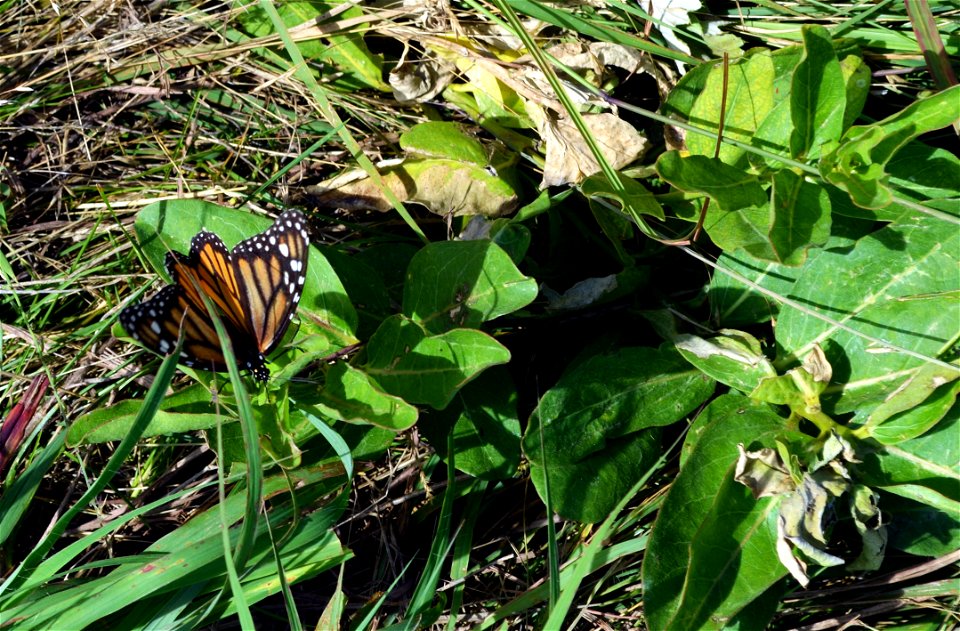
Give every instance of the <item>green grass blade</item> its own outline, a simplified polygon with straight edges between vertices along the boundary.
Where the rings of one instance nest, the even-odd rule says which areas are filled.
[[[39,457],[33,459],[24,471],[4,493],[0,499],[0,547],[5,542],[14,530],[26,511],[38,488],[46,475],[62,452],[64,447],[66,431],[57,432],[44,448]]]
[[[327,122],[338,131],[339,136],[353,157],[369,176],[374,183],[383,191],[384,197],[388,200],[404,221],[422,241],[427,242],[427,238],[406,209],[389,187],[385,184],[376,168],[363,151],[356,139],[351,135],[314,76],[309,70],[299,48],[293,40],[283,22],[272,0],[260,0],[260,4],[273,23],[277,33],[283,42],[286,51],[296,66],[295,74],[304,84],[315,99],[320,110]]]
[[[596,530],[588,544],[583,548],[581,556],[567,568],[570,573],[564,580],[562,593],[544,628],[560,628],[568,612],[574,607],[577,593],[585,578],[597,565],[597,560],[603,552],[608,540],[627,505],[647,484],[653,475],[665,466],[670,456],[679,445],[686,434],[682,434],[669,449],[665,450],[658,459],[621,500]]]
[[[34,576],[35,571],[46,555],[61,537],[72,520],[83,511],[94,498],[106,488],[136,444],[140,436],[158,410],[175,373],[177,361],[182,344],[178,342],[174,352],[165,358],[134,422],[128,435],[120,442],[115,451],[106,464],[103,471],[77,502],[69,508],[31,552],[15,572],[10,575],[0,588],[0,594],[11,588],[15,589],[31,579],[43,581],[50,577]]]
[[[276,575],[279,582],[287,616],[288,628],[292,631],[302,631],[302,627],[296,604],[287,579],[286,574],[269,519],[264,520],[267,537],[269,537],[270,545],[276,570]]]
[[[484,480],[477,480],[473,488],[466,496],[468,500],[462,526],[455,541],[454,549],[452,553],[450,576],[451,581],[462,581],[452,589],[449,611],[450,615],[447,626],[447,631],[455,631],[458,621],[458,615],[463,604],[464,594],[466,583],[462,580],[466,578],[470,562],[470,554],[474,543],[473,536],[474,527],[481,511],[483,494],[489,484]]]
[[[237,573],[244,569],[254,544],[262,494],[262,473],[258,433],[248,394],[235,359],[229,335],[210,298],[202,292],[198,292],[203,301],[220,340],[225,362],[234,391],[244,443],[246,459],[246,507],[236,548],[230,553],[230,522],[225,514],[226,498],[225,481],[226,473],[223,469],[222,455],[224,451],[221,428],[217,426],[217,446],[218,488],[220,497],[221,531],[228,581],[243,629],[253,629],[253,620]]]
[[[456,470],[454,466],[454,455],[453,432],[447,437],[447,477],[448,483],[445,489],[436,530],[426,565],[406,611],[404,628],[413,629],[418,617],[430,607],[434,599],[444,563],[455,538],[451,533],[453,505],[456,495]]]
[[[931,13],[929,4],[927,0],[913,0],[904,3],[928,68],[938,88],[945,89],[957,84],[957,79],[954,73],[946,50],[934,17]],[[953,128],[958,129],[960,124],[955,124]]]

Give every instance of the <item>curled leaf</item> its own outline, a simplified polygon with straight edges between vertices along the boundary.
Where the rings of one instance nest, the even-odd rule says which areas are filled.
[[[735,471],[734,479],[750,489],[755,499],[787,493],[796,489],[796,485],[780,457],[774,449],[764,448],[757,451],[746,451],[742,443],[737,446],[740,452]]]
[[[443,91],[453,80],[455,67],[449,62],[431,54],[412,62],[403,57],[389,73],[388,82],[395,98],[400,103],[422,103],[433,99]]]

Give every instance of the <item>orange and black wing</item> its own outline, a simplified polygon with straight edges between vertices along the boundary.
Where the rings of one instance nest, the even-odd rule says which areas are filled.
[[[279,345],[297,308],[305,282],[309,247],[309,237],[304,216],[299,211],[289,210],[281,214],[270,229],[240,243],[232,250],[231,255],[243,310],[247,318],[246,326],[262,355],[267,355]]]
[[[191,306],[180,286],[170,285],[165,287],[152,298],[122,310],[119,317],[120,323],[133,338],[148,348],[162,355],[171,354],[181,333],[184,339],[181,352],[180,363],[210,370],[225,370],[225,364],[219,340],[211,322],[205,311],[201,312]]]
[[[201,295],[209,297],[222,315],[239,366],[252,372],[257,379],[265,380],[269,374],[264,366],[265,361],[249,332],[230,255],[222,241],[217,235],[204,230],[193,237],[189,255],[171,252],[166,255],[166,267],[174,282],[148,301],[123,310],[120,315],[120,323],[134,338],[153,351],[167,356],[173,349],[180,334],[183,338],[180,362],[186,365],[221,372],[227,369],[220,341]]]
[[[184,255],[177,252],[168,252],[166,259],[166,268],[173,279],[174,285],[180,286],[187,301],[196,309],[206,313],[206,308],[200,294],[204,294],[211,299],[235,330],[242,331],[247,328],[247,316],[244,310],[241,293],[228,250],[219,235],[203,230],[193,237],[189,255]]]

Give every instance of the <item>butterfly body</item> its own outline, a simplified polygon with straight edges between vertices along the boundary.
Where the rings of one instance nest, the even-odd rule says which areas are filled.
[[[239,366],[251,372],[256,379],[265,381],[269,375],[265,359],[280,343],[297,308],[305,282],[309,240],[303,215],[297,211],[288,210],[266,231],[239,243],[231,252],[216,234],[203,230],[193,237],[188,256],[174,251],[167,254],[165,265],[174,282],[147,301],[126,308],[119,314],[120,322],[133,338],[148,348],[165,356],[174,350],[179,336],[183,338],[181,363],[221,372],[227,369],[220,341],[201,295],[208,297],[216,307],[226,328]]]

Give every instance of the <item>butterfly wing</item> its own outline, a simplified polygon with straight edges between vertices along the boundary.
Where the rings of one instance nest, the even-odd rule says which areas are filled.
[[[249,332],[238,285],[228,250],[217,235],[204,230],[193,237],[189,255],[171,251],[166,258],[166,267],[174,282],[148,301],[125,309],[120,315],[121,324],[134,338],[150,349],[163,355],[169,354],[173,350],[179,334],[184,338],[180,361],[186,365],[221,372],[227,370],[220,341],[202,298],[201,292],[212,300],[222,315],[239,365],[249,370],[260,380],[265,380],[269,374],[264,366],[265,360],[254,344]]]
[[[217,334],[205,312],[201,312],[191,306],[180,286],[170,285],[165,287],[151,299],[124,309],[119,316],[120,323],[133,338],[148,348],[165,356],[173,351],[181,333],[184,339],[180,360],[186,365],[215,370],[225,370],[225,363]]]
[[[165,355],[173,350],[179,337],[180,323],[183,313],[180,307],[180,292],[176,286],[166,286],[150,300],[124,308],[119,315],[119,320],[124,329],[136,340],[148,348]],[[174,314],[180,309],[178,317]]]
[[[266,355],[275,349],[282,339],[297,308],[305,281],[309,246],[309,237],[304,216],[299,211],[289,210],[284,212],[268,230],[242,242],[233,249],[231,256],[244,313],[247,317],[247,328],[255,340],[261,354]]]
[[[177,252],[168,253],[166,259],[166,267],[175,284],[180,286],[187,301],[196,309],[205,313],[206,308],[200,296],[201,292],[211,299],[235,330],[242,331],[247,328],[247,320],[236,275],[231,260],[231,256],[222,240],[216,234],[203,230],[191,239],[190,253],[186,256]]]

